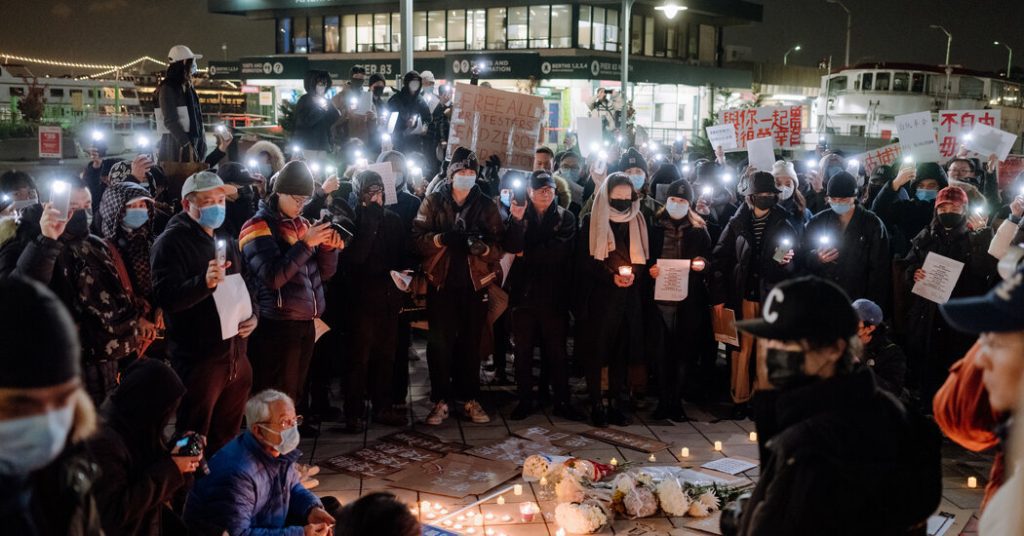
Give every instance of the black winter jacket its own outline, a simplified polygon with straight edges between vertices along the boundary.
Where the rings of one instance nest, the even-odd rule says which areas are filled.
[[[160,140],[158,150],[158,160],[163,161],[181,161],[181,148],[190,144],[195,151],[195,155],[199,161],[202,161],[207,151],[201,106],[196,91],[190,83],[180,86],[167,83],[162,83],[157,90],[157,106],[163,113],[163,126],[167,131]],[[178,112],[179,107],[185,107],[189,120],[188,130],[180,123]]]
[[[788,213],[774,207],[769,214],[760,250],[754,252],[753,211],[744,203],[725,227],[712,254],[710,291],[712,304],[725,304],[736,312],[747,295],[755,295],[760,303],[774,285],[790,277],[795,271],[795,262],[784,266],[773,260],[774,251],[784,237],[795,242],[796,233],[787,220]],[[747,283],[752,275],[760,282],[757,289],[747,289]]]
[[[312,94],[306,92],[297,102],[295,108],[295,126],[292,140],[298,143],[303,150],[320,151],[329,151],[331,147],[331,128],[340,116],[339,112],[329,100],[324,97],[319,98]]]
[[[860,205],[856,205],[851,219],[845,230],[841,231],[840,216],[830,209],[825,210],[814,216],[806,228],[803,245],[805,270],[811,274],[833,281],[847,293],[851,300],[862,298],[870,300],[884,308],[888,302],[889,290],[892,285],[891,274],[891,261],[888,236],[885,227],[877,216]],[[818,241],[822,235],[830,236],[839,254],[838,260],[831,263],[822,263],[817,255],[821,247]]]
[[[525,229],[521,256],[516,257],[511,267],[506,286],[509,291],[511,307],[531,306],[556,307],[567,311],[570,296],[569,281],[576,235],[576,220],[572,213],[554,203],[541,215],[531,202],[524,215]]]
[[[340,254],[339,259],[348,287],[348,293],[359,310],[353,310],[352,314],[366,314],[369,310],[384,307],[397,311],[404,299],[403,294],[396,286],[390,274],[392,270],[401,272],[412,267],[408,253],[408,231],[404,228],[400,217],[389,209],[374,204],[369,206],[357,206],[355,210],[354,235],[347,246]]]
[[[934,207],[934,201],[923,201],[915,198],[915,190],[908,190],[908,198],[901,198],[899,192],[893,190],[891,181],[884,186],[875,199],[872,210],[889,228],[894,229],[894,235],[898,234],[905,238],[891,245],[894,256],[902,257],[909,249],[909,241],[929,225],[933,218]]]
[[[694,227],[687,218],[679,225],[665,213],[661,213],[649,228],[649,237],[650,258],[648,264],[648,268],[655,265],[660,258],[687,259],[692,260],[699,257],[705,259],[705,269],[699,272],[691,270],[688,277],[688,297],[678,305],[708,307],[708,295],[706,275],[710,272],[710,259],[713,247],[710,236],[706,227]],[[682,251],[682,255],[668,257],[664,255],[666,240],[677,239],[680,244],[674,248]],[[653,284],[651,286],[649,299],[653,300]]]

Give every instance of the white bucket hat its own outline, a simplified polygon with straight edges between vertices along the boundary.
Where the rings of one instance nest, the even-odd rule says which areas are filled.
[[[168,58],[170,62],[176,62],[191,59],[197,60],[202,58],[202,55],[193,53],[190,48],[184,45],[175,45],[168,51]]]

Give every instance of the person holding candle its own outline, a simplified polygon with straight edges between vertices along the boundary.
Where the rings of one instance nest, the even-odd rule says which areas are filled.
[[[925,279],[928,274],[921,268],[931,252],[965,264],[952,291],[952,297],[956,298],[982,295],[991,287],[997,275],[995,258],[986,253],[993,234],[990,228],[970,230],[966,217],[970,208],[966,193],[958,187],[946,187],[936,197],[932,222],[913,239],[910,251],[903,261],[906,266],[904,277],[908,286]],[[930,410],[930,403],[935,393],[945,380],[949,367],[966,353],[974,342],[973,337],[951,329],[938,311],[938,303],[912,294],[908,308],[906,330],[906,349],[909,360],[909,387],[918,397],[925,410]]]
[[[831,280],[841,287],[853,299],[866,299],[885,307],[888,302],[891,285],[891,260],[888,235],[885,226],[875,214],[860,205],[857,179],[844,171],[833,176],[827,187],[827,201],[831,209],[816,214],[807,225],[804,237],[804,272]],[[819,243],[822,237],[828,237],[830,241],[828,245]]]
[[[589,359],[585,367],[591,410],[591,422],[601,428],[611,424],[625,426],[632,422],[626,411],[626,381],[629,362],[638,363],[642,358],[643,340],[642,287],[649,255],[647,223],[640,209],[640,198],[629,177],[621,173],[612,173],[595,193],[592,213],[584,216],[580,226],[581,234],[577,249],[578,288],[575,296],[580,300],[576,305],[580,321],[587,326],[594,339],[588,343]],[[602,369],[608,367],[608,392],[609,408],[605,408],[601,387]]]
[[[761,304],[774,284],[790,277],[795,271],[793,263],[796,232],[788,222],[788,214],[777,206],[779,190],[772,175],[766,172],[755,172],[750,178],[746,200],[726,226],[712,254],[710,288],[711,302],[719,316],[726,306],[735,311],[737,319],[754,319],[760,314]],[[764,373],[763,352],[754,335],[744,333],[740,339],[740,348],[732,353],[731,397],[735,405],[734,417],[743,418],[755,384],[751,377],[752,368],[757,371],[757,387],[764,388],[768,385]],[[751,367],[751,361],[756,359],[757,367]]]
[[[789,162],[779,160],[773,166],[772,173],[775,178],[777,187],[780,191],[779,198],[779,206],[788,213],[788,221],[797,233],[801,236],[812,215],[799,188],[800,183],[794,165]]]
[[[693,188],[684,180],[677,180],[667,186],[665,207],[658,211],[649,230],[650,257],[648,271],[651,277],[656,280],[660,274],[658,259],[687,259],[691,261],[687,297],[679,302],[653,302],[657,312],[648,333],[654,336],[654,347],[659,379],[659,401],[653,419],[669,419],[680,422],[688,420],[682,406],[682,391],[684,386],[711,385],[715,348],[709,314],[710,302],[704,275],[712,250],[712,244],[703,218],[690,208],[694,197]],[[653,301],[653,286],[650,287],[647,299]],[[699,378],[689,373],[699,369]]]
[[[907,534],[922,530],[941,499],[942,485],[940,448],[941,438],[934,423],[908,410],[890,394],[878,388],[873,374],[856,360],[860,353],[857,316],[845,292],[832,282],[812,276],[787,280],[769,291],[760,318],[737,321],[737,329],[755,335],[765,342],[767,375],[773,389],[761,390],[755,396],[759,410],[755,422],[761,455],[761,476],[748,501],[742,506],[736,531],[724,534]],[[723,513],[723,528],[729,521]]]

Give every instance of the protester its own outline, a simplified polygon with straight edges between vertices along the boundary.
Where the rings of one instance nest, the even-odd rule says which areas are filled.
[[[227,196],[225,220],[221,230],[226,234],[233,237],[238,236],[245,223],[255,215],[261,197],[258,192],[256,184],[260,182],[261,176],[253,174],[247,167],[235,162],[228,162],[217,167],[217,174],[226,185],[230,185],[236,187],[236,192]]]
[[[185,393],[185,387],[172,369],[161,361],[146,359],[129,366],[120,384],[101,409],[102,423],[98,432],[88,443],[89,452],[101,471],[95,487],[97,505],[102,518],[104,530],[109,534],[155,535],[186,532],[183,522],[167,505],[185,484],[185,475],[196,472],[203,454],[187,455],[181,452],[182,447],[176,445],[169,447],[164,437],[164,432]],[[201,443],[201,438],[193,435],[184,438]]]
[[[257,307],[253,299],[253,316],[238,324],[238,334],[226,336],[222,331],[219,311],[213,296],[217,288],[227,277],[242,273],[243,266],[236,239],[218,231],[224,221],[226,198],[236,188],[224,184],[218,176],[210,172],[201,172],[188,177],[182,188],[182,212],[175,215],[152,247],[151,262],[155,306],[163,309],[167,328],[166,335],[171,363],[187,390],[177,413],[176,430],[179,435],[192,431],[208,438],[206,454],[216,452],[238,432],[252,380],[252,372],[246,354],[246,341],[257,325]],[[217,257],[217,243],[222,241],[227,260],[222,266]],[[250,296],[255,294],[254,283],[247,279],[245,283]]]
[[[762,304],[772,286],[790,277],[794,270],[793,262],[796,232],[788,222],[788,214],[777,205],[780,191],[775,185],[775,178],[768,172],[755,172],[750,180],[749,192],[744,203],[728,223],[712,253],[712,270],[710,284],[711,299],[716,315],[722,315],[725,308],[733,310],[737,319],[752,319],[760,315]],[[734,417],[746,416],[745,404],[750,400],[753,388],[767,388],[766,380],[760,372],[754,380],[750,376],[750,370],[763,371],[763,347],[751,333],[743,333],[740,338],[740,348],[731,354],[731,368],[730,395],[735,406]],[[752,359],[758,364],[751,368]]]
[[[282,169],[286,162],[284,155],[280,148],[272,142],[266,140],[262,140],[253,144],[246,153],[246,160],[245,164],[250,173],[258,175],[262,178],[263,187],[271,177]]]
[[[299,98],[295,105],[294,114],[294,128],[290,142],[296,146],[305,159],[321,161],[332,148],[331,135],[331,128],[341,115],[325,92],[332,86],[332,81],[327,71],[317,70],[308,70],[302,83],[306,93]]]
[[[807,209],[807,204],[799,187],[800,181],[792,163],[779,160],[774,164],[772,173],[776,181],[776,187],[780,190],[779,199],[779,206],[788,213],[788,221],[797,233],[798,237],[802,237],[804,229],[810,221],[812,216],[811,211]]]
[[[568,208],[574,215],[578,215],[585,200],[583,197],[582,172],[583,164],[580,154],[569,151],[565,151],[556,156],[556,161],[557,165],[555,171],[554,178],[564,180],[570,193],[569,206],[564,208]]]
[[[260,391],[271,387],[283,391],[295,400],[301,400],[315,341],[314,319],[319,318],[327,308],[322,284],[333,276],[337,268],[338,251],[344,247],[344,243],[329,221],[312,224],[299,214],[313,193],[313,178],[305,161],[291,161],[275,177],[270,195],[253,218],[243,226],[239,240],[239,246],[256,283],[260,322],[254,333],[248,350],[253,372],[253,390]]]
[[[98,471],[82,450],[81,442],[95,431],[95,410],[81,383],[79,341],[73,320],[59,299],[39,282],[17,277],[1,277],[0,283],[0,345],[6,358],[0,371],[0,525],[7,534],[103,535],[101,522],[93,497]]]
[[[266,389],[249,399],[245,406],[245,415],[248,428],[209,460],[209,475],[197,481],[185,504],[184,517],[192,534],[278,534],[329,535],[336,520],[324,510],[322,502],[302,485],[296,463],[302,453],[297,449],[300,439],[298,427],[303,418],[296,415],[293,402],[285,393]]]
[[[369,147],[376,148],[380,147],[376,108],[373,102],[372,92],[370,96],[370,106],[367,110],[363,105],[363,100],[371,89],[363,87],[366,81],[366,69],[360,65],[354,65],[350,70],[350,78],[344,89],[336,94],[332,99],[332,103],[338,114],[332,130],[336,145],[340,145],[342,141],[354,138],[358,138]]]
[[[422,530],[415,516],[410,512],[408,507],[397,499],[393,494],[385,492],[375,492],[364,496],[346,506],[339,513],[337,523],[336,536],[361,536],[367,534],[373,534],[381,536],[419,536]]]
[[[479,388],[480,338],[487,309],[484,299],[486,288],[497,279],[497,263],[503,253],[500,247],[502,225],[497,207],[493,201],[482,194],[476,183],[478,165],[475,154],[461,147],[455,151],[447,170],[448,181],[424,199],[413,226],[412,238],[416,249],[423,258],[423,264],[429,283],[427,302],[428,321],[431,327],[428,335],[427,354],[433,407],[425,423],[432,425],[441,424],[449,415],[448,402],[462,402],[466,417],[476,423],[487,423],[490,419],[477,400]]]
[[[656,357],[656,368],[659,381],[659,403],[652,417],[682,422],[689,420],[682,406],[683,388],[703,385],[700,396],[705,394],[710,377],[708,366],[714,354],[712,332],[708,314],[709,300],[704,273],[712,253],[712,244],[703,219],[691,209],[693,190],[689,183],[681,179],[667,186],[665,207],[657,212],[650,228],[650,255],[648,272],[655,281],[661,276],[660,259],[684,259],[690,261],[686,297],[680,301],[652,301],[658,312],[652,320],[655,329],[646,331],[654,334],[653,345]]]
[[[610,425],[625,426],[630,424],[627,378],[629,365],[641,362],[643,343],[642,287],[649,255],[647,223],[641,211],[640,194],[633,188],[633,179],[622,173],[612,173],[594,195],[593,212],[583,217],[577,251],[577,323],[585,326],[593,340],[587,344],[588,354],[585,369],[591,408],[591,423],[600,428]],[[608,366],[608,405],[606,409],[602,395],[601,369]]]
[[[202,161],[206,154],[205,130],[202,111],[197,93],[193,85],[192,77],[198,70],[197,61],[204,56],[193,53],[186,45],[175,45],[168,53],[168,66],[163,80],[157,88],[157,131],[161,136],[158,148],[158,160],[163,161]]]
[[[935,202],[938,191],[948,186],[947,178],[941,167],[934,163],[920,163],[916,168],[911,165],[903,165],[896,177],[886,187],[881,190],[876,198],[872,209],[889,229],[895,229],[892,251],[895,257],[903,257],[910,250],[910,241],[929,225],[933,218]]]
[[[346,431],[350,433],[362,432],[365,426],[366,398],[372,402],[373,422],[394,426],[404,426],[407,422],[406,413],[393,407],[392,393],[388,386],[393,373],[398,315],[404,301],[404,295],[391,273],[400,273],[411,267],[406,252],[408,231],[397,214],[384,207],[384,185],[380,175],[372,171],[362,171],[356,178],[359,202],[355,209],[354,234],[350,245],[341,253],[341,261],[347,277],[347,307],[352,310],[347,323],[351,333],[351,346],[346,354],[345,387],[345,405]],[[407,368],[407,356],[403,363]]]
[[[804,258],[807,273],[831,280],[841,287],[853,299],[865,298],[877,304],[887,305],[891,286],[891,259],[886,228],[878,217],[859,203],[859,193],[856,178],[844,171],[833,176],[827,187],[827,199],[830,209],[817,214],[807,225],[804,235],[802,249],[807,252]]]
[[[430,110],[421,94],[421,76],[415,71],[409,71],[403,78],[403,88],[389,100],[387,106],[389,111],[398,113],[397,119],[394,130],[390,132],[394,145],[394,149],[404,153],[416,152],[427,155],[433,152],[433,147],[425,147],[424,138],[431,119]]]
[[[947,187],[940,191],[935,201],[934,215],[931,224],[913,239],[910,251],[904,260],[907,265],[905,275],[908,285],[924,280],[927,276],[923,266],[929,254],[936,254],[965,264],[952,291],[952,297],[958,298],[982,295],[989,289],[996,275],[996,260],[986,253],[992,237],[991,229],[972,230],[968,226],[966,216],[969,212],[967,194],[959,187]],[[951,329],[938,313],[938,303],[915,294],[911,299],[908,315],[908,328],[906,348],[910,360],[911,386],[919,392],[921,404],[927,404],[946,377],[946,372],[952,364],[966,353],[973,343],[973,338]]]
[[[856,299],[852,305],[859,318],[858,336],[863,346],[863,354],[860,361],[873,371],[879,388],[887,391],[904,402],[910,399],[905,387],[907,360],[903,350],[888,337],[889,328],[884,321],[882,309],[874,302],[864,299]]]
[[[522,420],[534,411],[536,399],[533,392],[533,356],[535,347],[542,347],[541,356],[554,390],[555,404],[553,412],[556,416],[572,420],[581,420],[586,417],[570,403],[566,346],[568,331],[568,308],[571,271],[569,268],[575,244],[576,221],[571,212],[555,204],[555,183],[550,174],[544,171],[535,171],[530,178],[525,214],[522,218],[525,223],[522,252],[513,262],[506,281],[509,292],[509,311],[515,354],[515,374],[519,403],[510,416],[511,420]],[[547,385],[540,385],[542,391],[547,391]]]
[[[436,167],[437,163],[443,160],[447,149],[447,143],[450,133],[453,91],[451,86],[441,85],[437,92],[436,100],[431,112],[431,119],[428,131],[429,137],[423,149],[427,151],[428,161],[433,160],[431,168]]]

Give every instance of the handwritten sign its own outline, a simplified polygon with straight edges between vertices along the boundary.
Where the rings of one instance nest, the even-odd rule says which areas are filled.
[[[655,439],[623,431],[607,428],[595,428],[582,433],[583,436],[595,439],[618,446],[649,453],[664,450],[669,445]]]
[[[719,120],[719,125],[730,124],[734,125],[737,140],[737,148],[746,148],[748,141],[759,138],[770,137],[774,140],[776,146],[782,148],[797,147],[801,145],[802,125],[802,106],[783,106],[763,107],[747,109],[732,109],[720,111]]]
[[[992,154],[996,154],[1000,161],[1005,160],[1017,139],[1017,136],[1008,132],[982,124],[978,124],[974,128],[969,139],[965,141],[965,147],[970,150],[982,155],[983,159]]]
[[[378,438],[384,442],[408,445],[440,453],[459,452],[463,452],[471,447],[461,443],[449,442],[445,442],[434,436],[420,432],[409,430],[397,432]]]
[[[519,474],[519,469],[515,464],[496,461],[485,461],[461,454],[449,453],[443,458],[422,464],[415,464],[390,476],[391,486],[423,492],[460,498],[469,495],[480,495],[514,477]]]
[[[482,162],[492,155],[497,155],[502,161],[504,167],[519,169],[532,169],[535,150],[540,138],[541,125],[544,119],[544,105],[541,97],[459,83],[454,94],[450,133],[448,141],[448,157],[459,146],[467,147],[475,152],[478,160]]]
[[[709,142],[712,148],[716,148],[720,147],[724,150],[736,149],[737,145],[736,126],[732,123],[717,125],[711,125],[706,127],[706,131]]]
[[[527,457],[536,454],[563,454],[569,450],[548,444],[515,437],[510,437],[488,445],[475,447],[464,452],[480,458],[502,462],[507,462],[522,465]]]
[[[511,432],[515,435],[522,438],[540,443],[544,443],[570,450],[591,447],[595,442],[590,439],[574,433],[537,426],[535,426]]]
[[[1001,110],[940,110],[938,117],[938,126],[939,148],[941,156],[945,159],[950,159],[956,155],[959,145],[963,143],[963,135],[974,129],[975,125],[980,124],[998,128],[1001,123]]]
[[[1013,183],[1024,170],[1024,156],[1020,155],[1009,155],[1005,160],[999,163],[998,168],[998,186],[1000,190],[1005,189],[1009,184]]]
[[[590,157],[592,153],[596,152],[602,148],[603,136],[602,122],[600,117],[576,117],[576,130],[579,147],[582,152],[584,157]]]
[[[758,464],[754,461],[741,458],[731,457],[733,458],[721,458],[706,463],[701,466],[703,468],[713,470],[734,476],[742,472],[755,468]]]
[[[935,139],[935,132],[930,111],[895,116],[896,125],[902,152],[913,156],[916,162],[937,162],[941,160],[938,144]]]
[[[659,271],[655,284],[655,300],[660,301],[678,302],[686,299],[688,295],[690,264],[690,259],[658,259],[657,264]]]
[[[881,165],[893,165],[900,161],[902,151],[899,144],[891,144],[873,150],[850,157],[851,160],[855,160],[861,163],[865,170],[866,174],[871,175],[875,168]]]
[[[397,205],[397,194],[396,179],[390,162],[384,162],[367,165],[367,170],[378,173],[381,177],[384,188],[384,201],[386,206]]]
[[[925,278],[915,283],[912,293],[939,304],[946,303],[950,298],[965,263],[963,263],[935,253],[929,252],[921,269],[925,272]]]
[[[384,466],[365,460],[346,455],[339,455],[318,462],[319,464],[348,475],[358,478],[382,478],[398,471],[398,469]]]
[[[735,326],[736,317],[733,309],[723,308],[721,314],[718,314],[712,309],[712,321],[715,341],[734,346],[739,346],[739,339],[737,330]]]

